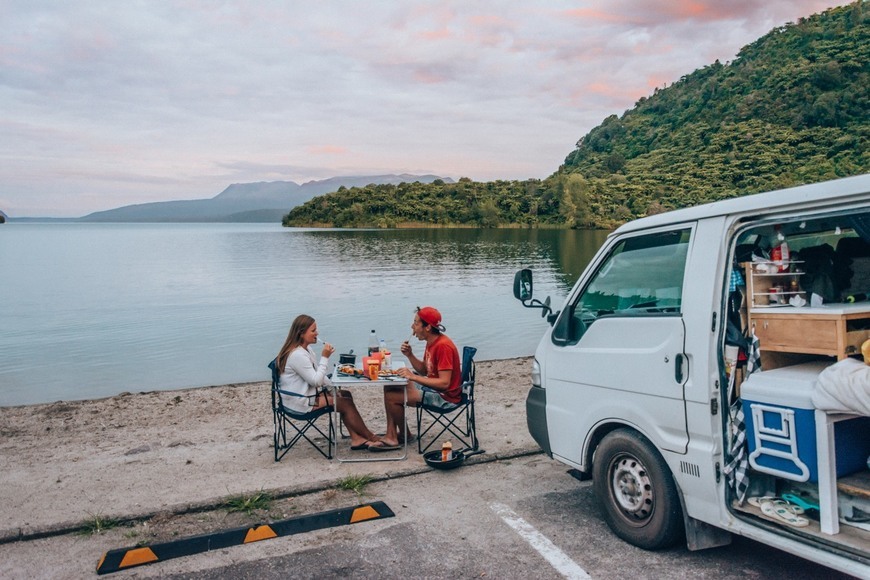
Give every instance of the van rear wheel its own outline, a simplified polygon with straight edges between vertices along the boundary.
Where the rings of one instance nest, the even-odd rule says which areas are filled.
[[[607,524],[617,536],[638,547],[650,550],[665,548],[674,545],[683,535],[683,521],[677,489],[672,476],[662,457],[652,444],[635,431],[620,429],[607,435],[596,450],[593,467],[593,488]]]

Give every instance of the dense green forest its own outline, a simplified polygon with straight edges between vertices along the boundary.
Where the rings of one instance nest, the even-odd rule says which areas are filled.
[[[633,218],[730,197],[870,172],[868,113],[870,109],[870,43],[865,2],[859,1],[778,28],[741,50],[732,63],[714,63],[637,102],[634,109],[609,117],[583,137],[554,174],[543,180],[474,182],[464,177],[456,183],[378,185],[338,190],[294,208],[283,220],[285,226],[384,227],[443,225],[609,228]]]

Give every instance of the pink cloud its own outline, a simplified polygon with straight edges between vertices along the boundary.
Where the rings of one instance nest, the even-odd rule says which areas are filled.
[[[600,10],[585,8],[580,8],[578,9],[572,9],[563,11],[562,14],[573,19],[598,21],[622,23],[627,21],[627,19],[621,15],[610,13]]]
[[[450,78],[431,68],[415,68],[412,75],[415,82],[426,84],[437,84],[447,82]]]
[[[634,0],[614,0],[604,8],[582,8],[565,10],[561,13],[566,17],[583,21],[593,21],[638,26],[652,26],[665,25],[678,21],[689,21],[712,22],[726,20],[746,20],[784,12],[788,7],[788,3],[772,1],[761,3],[754,0],[734,0],[726,2],[719,0],[647,0],[641,3]],[[821,11],[829,7],[829,0],[820,0],[816,2],[807,2],[808,6],[802,10],[807,13]]]
[[[651,92],[650,89],[660,85],[648,85],[653,79],[647,79],[647,83],[638,83],[631,86],[625,83],[618,84],[599,81],[589,83],[582,89],[582,93],[587,96],[592,95],[596,95],[604,98],[613,104],[612,106],[617,107],[628,100],[635,101],[641,97],[646,96]],[[574,98],[578,97],[576,92]]]
[[[423,40],[432,41],[442,40],[449,39],[452,35],[448,27],[445,26],[440,28],[426,31],[422,31],[419,35]]]

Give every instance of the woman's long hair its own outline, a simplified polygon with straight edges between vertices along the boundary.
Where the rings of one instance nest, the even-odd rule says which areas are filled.
[[[280,350],[277,358],[278,368],[280,372],[284,371],[287,359],[292,351],[297,347],[303,344],[302,336],[315,322],[314,318],[305,314],[301,314],[296,317],[291,326],[285,342]]]

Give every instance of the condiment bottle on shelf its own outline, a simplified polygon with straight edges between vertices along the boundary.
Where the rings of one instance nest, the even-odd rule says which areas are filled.
[[[372,356],[379,352],[379,341],[376,334],[376,330],[372,329],[369,337],[368,352],[368,356]]]
[[[771,260],[778,268],[780,272],[787,272],[790,267],[790,253],[787,241],[785,237],[780,230],[780,225],[774,226],[775,232],[774,238],[771,242],[771,252],[770,256]]]

